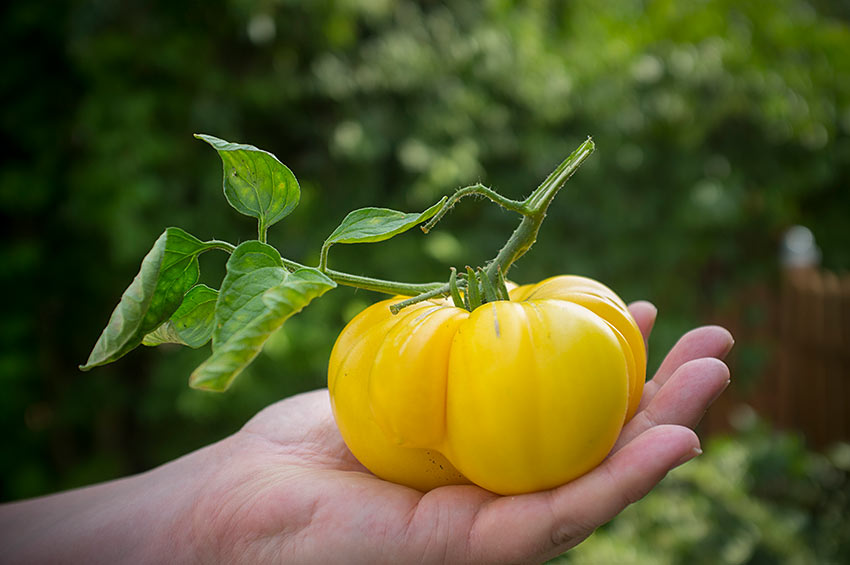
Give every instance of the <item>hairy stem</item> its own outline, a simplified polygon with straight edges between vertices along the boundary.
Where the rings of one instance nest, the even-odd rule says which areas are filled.
[[[519,225],[495,258],[488,263],[485,271],[488,278],[492,281],[497,281],[500,269],[502,274],[506,275],[512,264],[525,254],[535,242],[540,226],[545,218],[546,211],[557,193],[578,168],[595,149],[592,139],[588,138],[585,142],[560,164],[523,203],[523,218]]]
[[[434,282],[430,283],[405,283],[355,275],[329,269],[321,271],[337,284],[393,295],[414,296],[445,287],[448,293],[448,287],[447,283]],[[288,259],[283,258],[284,265],[291,270],[295,270],[310,267]]]
[[[493,190],[479,183],[474,185],[468,186],[457,190],[444,204],[437,213],[424,225],[421,228],[424,233],[428,233],[457,202],[466,196],[475,195],[485,196],[490,200],[508,210],[523,214],[526,212],[525,203],[512,200],[505,197]]]
[[[445,287],[445,293],[449,292],[447,283],[434,282],[430,283],[405,283],[355,275],[330,269],[326,269],[322,272],[338,284],[394,295],[415,296]],[[212,240],[205,243],[212,249],[219,249],[231,253],[237,248],[228,242],[219,240]],[[283,264],[290,270],[294,270],[310,267],[282,257]]]
[[[211,249],[219,249],[227,252],[232,254],[235,251],[236,247],[228,242],[220,240],[212,240],[204,243]]]
[[[440,287],[399,302],[390,306],[390,309],[393,314],[397,314],[401,309],[426,300],[440,296],[445,296],[451,292],[449,284],[447,283]]]
[[[578,148],[559,165],[523,203],[532,214],[544,214],[550,203],[557,193],[587,158],[595,149],[595,144],[589,136]]]

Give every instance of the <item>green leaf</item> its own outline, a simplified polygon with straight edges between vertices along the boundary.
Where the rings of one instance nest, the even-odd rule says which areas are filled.
[[[208,143],[218,152],[223,164],[223,187],[225,196],[230,205],[241,213],[258,219],[261,232],[288,215],[298,204],[300,197],[300,187],[294,174],[272,154],[250,145],[231,143],[209,135],[196,134],[195,137]]]
[[[148,346],[154,346],[166,343],[174,343],[194,348],[198,348],[207,343],[210,339],[215,326],[214,317],[218,291],[205,285],[201,284],[193,287],[186,293],[182,303],[169,320],[144,337],[142,344]]]
[[[244,305],[225,321],[229,322],[235,317],[240,319],[238,326],[230,325],[231,331],[214,333],[213,354],[193,372],[190,378],[190,387],[213,391],[225,391],[238,374],[258,355],[268,338],[283,325],[285,321],[313,300],[337,285],[317,269],[303,268],[291,273],[285,273],[282,282],[257,293],[260,287],[259,279],[269,281],[272,277],[268,275],[258,276],[256,284],[244,285],[248,299],[240,302]],[[248,278],[251,274],[244,274],[241,278]]]
[[[123,294],[108,323],[94,347],[85,365],[79,367],[84,371],[116,360],[142,343],[143,337],[154,330],[167,320],[180,306],[187,291],[197,282],[199,274],[198,255],[211,247],[179,228],[170,227],[159,237],[143,260],[140,271]]]
[[[446,200],[445,197],[422,213],[406,213],[390,209],[369,207],[360,209],[350,212],[326,240],[322,246],[320,263],[324,268],[326,264],[327,252],[331,245],[339,243],[368,243],[384,241],[397,235],[429,219],[437,213]]]
[[[219,344],[225,342],[248,323],[265,312],[266,308],[262,301],[262,295],[266,290],[283,282],[287,274],[279,253],[275,248],[254,239],[240,244],[232,254],[226,265],[227,272],[222,284],[216,306],[215,319],[215,326],[212,336],[213,351]]]
[[[436,214],[445,201],[445,197],[440,201],[421,213],[406,213],[390,209],[380,208],[363,208],[350,212],[343,221],[325,241],[325,246],[340,243],[363,243],[384,241],[417,225],[427,220]]]
[[[336,283],[317,269],[306,267],[292,272],[283,283],[266,291],[263,296],[263,302],[275,315],[289,317],[299,311],[313,299],[336,287]]]

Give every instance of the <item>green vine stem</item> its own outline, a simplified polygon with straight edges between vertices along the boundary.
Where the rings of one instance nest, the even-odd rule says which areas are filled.
[[[405,283],[355,275],[326,268],[323,273],[336,283],[341,285],[394,295],[417,296],[426,293],[434,293],[431,297],[441,295],[446,296],[450,292],[448,283],[433,282],[429,283]],[[219,240],[213,240],[206,242],[212,249],[219,249],[232,254],[236,247],[228,242]],[[308,266],[282,257],[283,264],[292,271],[303,268]]]
[[[323,272],[336,283],[343,285],[392,295],[419,296],[423,294],[440,291],[430,297],[439,295],[446,296],[449,292],[449,284],[436,282],[420,284],[399,282],[349,274],[329,269]],[[284,263],[288,266],[298,264],[284,259]]]
[[[223,250],[231,254],[235,251],[236,247],[232,244],[228,242],[220,240],[213,240],[206,242],[209,246],[210,249],[218,249]]]
[[[433,298],[444,296],[451,291],[450,286],[448,283],[432,290],[394,304],[390,305],[390,309],[393,314],[397,314],[402,309],[408,306]]]
[[[317,267],[319,270],[327,274],[328,270],[327,266],[328,256],[330,246],[326,244],[322,246],[320,252],[320,256],[319,263]]]
[[[459,189],[446,201],[440,209],[421,229],[426,233],[433,228],[452,207],[464,197],[474,195],[484,196],[505,209],[521,214],[523,219],[496,256],[478,274],[468,266],[466,290],[462,299],[473,308],[483,300],[503,299],[504,278],[511,266],[531,248],[534,243],[549,206],[558,192],[595,148],[593,140],[589,138],[569,156],[522,202],[509,199],[480,183]],[[392,281],[350,274],[327,268],[327,253],[324,249],[318,268],[337,284],[393,295],[401,295],[413,297],[393,305],[390,309],[395,313],[407,306],[439,296],[449,296],[459,283],[453,271],[452,281],[444,283],[434,282],[421,284]],[[232,253],[236,247],[227,242],[214,240],[207,243],[213,247]],[[294,270],[307,267],[284,257],[283,262],[287,268]],[[264,240],[265,231],[261,225],[259,236]]]
[[[500,289],[504,284],[505,277],[511,266],[531,248],[534,243],[549,206],[558,192],[595,149],[595,145],[590,137],[570,155],[522,202],[511,200],[480,184],[473,185],[460,189],[452,195],[430,221],[421,228],[426,233],[463,197],[475,194],[484,196],[508,210],[516,212],[523,216],[522,220],[495,258],[487,262],[485,269],[477,276],[469,267],[467,272],[468,286],[463,298],[468,310],[472,310],[481,302],[480,298],[481,291],[492,289]],[[404,301],[404,307],[434,297],[428,292]],[[481,283],[480,291],[478,283],[479,279]]]
[[[492,281],[497,280],[499,271],[506,277],[511,265],[525,254],[536,241],[537,234],[546,214],[547,209],[558,192],[586,159],[596,149],[593,140],[589,138],[560,164],[523,203],[523,218],[519,225],[496,257],[487,264],[485,271],[487,277]]]
[[[457,190],[445,203],[441,208],[421,229],[424,233],[428,233],[457,202],[466,196],[475,195],[485,196],[495,203],[508,210],[524,214],[527,212],[526,208],[524,203],[512,200],[505,197],[493,190],[479,183],[474,185],[468,186]]]

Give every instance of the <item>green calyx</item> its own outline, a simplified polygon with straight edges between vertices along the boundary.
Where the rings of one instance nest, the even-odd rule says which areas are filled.
[[[496,271],[499,275],[494,284],[487,275],[483,268],[473,269],[467,265],[465,277],[459,281],[456,269],[452,266],[449,283],[451,300],[455,306],[471,311],[486,303],[502,300],[510,300],[505,279],[500,270]],[[461,293],[459,283],[463,284],[465,292]]]

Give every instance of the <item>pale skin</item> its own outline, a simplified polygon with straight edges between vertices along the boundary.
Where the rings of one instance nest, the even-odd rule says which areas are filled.
[[[504,498],[474,486],[444,487],[425,493],[381,480],[361,466],[344,445],[331,415],[327,390],[319,390],[283,400],[261,411],[233,436],[145,473],[103,484],[36,499],[0,506],[0,546],[4,563],[71,562],[102,563],[131,562],[322,563],[538,563],[570,549],[633,502],[645,496],[671,469],[700,454],[700,441],[692,429],[729,382],[729,372],[722,360],[734,344],[731,334],[721,327],[705,326],[686,333],[670,351],[651,381],[647,383],[638,413],[625,427],[609,457],[593,471],[554,490]],[[645,301],[629,306],[646,339],[655,319],[655,308]]]

